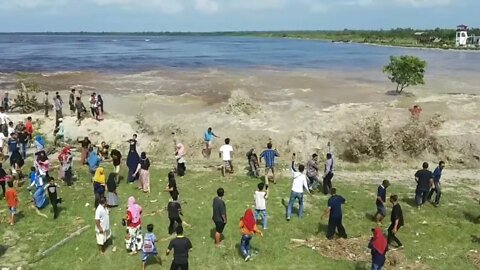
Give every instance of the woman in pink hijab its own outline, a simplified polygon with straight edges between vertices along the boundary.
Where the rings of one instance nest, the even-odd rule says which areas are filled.
[[[128,205],[126,217],[127,234],[125,238],[126,248],[130,253],[132,255],[137,253],[137,251],[141,250],[143,246],[143,238],[141,228],[141,223],[142,207],[138,204],[136,202],[135,198],[132,196],[128,198],[127,205]]]
[[[180,177],[185,175],[186,168],[185,164],[185,160],[186,152],[184,145],[182,143],[178,143],[176,146],[175,159],[176,157],[177,163],[177,175],[180,176]]]

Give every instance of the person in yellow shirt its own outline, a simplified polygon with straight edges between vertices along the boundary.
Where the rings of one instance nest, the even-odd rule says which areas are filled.
[[[241,219],[239,225],[242,236],[240,246],[240,250],[246,262],[250,259],[250,242],[254,234],[260,234],[263,238],[263,234],[257,227],[256,222],[253,211],[251,209],[247,209],[244,215]]]

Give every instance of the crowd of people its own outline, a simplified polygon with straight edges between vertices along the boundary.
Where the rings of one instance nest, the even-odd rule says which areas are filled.
[[[63,200],[60,196],[60,186],[52,175],[52,168],[44,138],[40,135],[34,136],[32,118],[28,117],[25,122],[21,121],[15,126],[7,114],[8,106],[8,96],[2,100],[0,111],[0,147],[5,158],[9,158],[10,166],[8,173],[0,163],[0,184],[10,212],[9,224],[14,226],[16,213],[19,201],[17,191],[23,184],[25,177],[23,170],[28,148],[34,148],[33,165],[30,169],[27,187],[32,197],[32,207],[38,210],[45,208],[49,201],[52,206],[54,219],[58,218],[60,213],[59,208]],[[111,149],[105,141],[97,145],[86,137],[76,141],[80,149],[80,165],[87,167],[91,177],[95,210],[95,222],[96,240],[101,254],[105,253],[105,248],[112,235],[110,224],[109,213],[112,208],[119,206],[120,200],[118,191],[121,180],[122,152],[117,149]],[[328,142],[323,168],[319,163],[319,154],[315,152],[305,164],[297,164],[295,152],[292,156],[290,169],[292,174],[289,202],[285,206],[285,219],[291,221],[294,204],[298,201],[298,217],[302,219],[304,211],[304,193],[317,193],[330,195],[324,215],[329,217],[325,234],[328,239],[334,239],[336,231],[341,238],[347,238],[347,233],[342,221],[342,205],[348,201],[337,193],[334,183],[335,160],[332,145]],[[250,243],[254,235],[264,236],[257,223],[261,224],[263,230],[267,230],[267,202],[269,195],[270,178],[275,186],[278,181],[276,170],[280,153],[273,147],[273,143],[270,139],[259,156],[253,147],[246,154],[246,163],[249,167],[249,174],[262,180],[253,195],[256,208],[246,210],[239,224],[241,238],[239,247],[245,262],[251,259]],[[177,236],[169,242],[166,254],[174,253],[174,258],[170,269],[188,269],[188,254],[192,247],[191,241],[183,235],[185,224],[175,176],[181,177],[186,174],[186,149],[182,143],[175,141],[175,148],[173,152],[176,162],[176,168],[168,173],[168,183],[164,190],[171,195],[167,207],[169,221],[168,234]],[[389,200],[392,205],[391,221],[386,238],[380,226],[387,213],[387,189],[392,185],[388,180],[384,180],[377,190],[376,206],[377,211],[374,217],[378,227],[372,229],[373,236],[368,244],[372,255],[372,269],[382,269],[385,262],[388,246],[395,242],[400,249],[404,246],[397,237],[399,230],[404,224],[403,214],[397,195],[390,195]],[[147,260],[151,257],[162,263],[157,250],[158,240],[154,232],[154,224],[147,224],[145,235],[142,229],[143,209],[134,196],[130,196],[127,201],[127,210],[122,223],[126,227],[125,248],[132,255],[141,252],[142,266],[145,270]],[[151,162],[146,152],[138,153],[138,137],[135,133],[126,143],[129,147],[125,163],[127,167],[126,183],[131,184],[137,183],[138,189],[145,193],[151,192],[150,183],[150,172]],[[441,161],[433,173],[428,170],[428,163],[424,163],[421,170],[416,172],[415,179],[417,186],[415,196],[417,206],[421,207],[436,194],[433,204],[439,206],[441,194],[440,178],[446,162]],[[224,188],[218,188],[212,204],[212,218],[215,228],[215,246],[222,246],[222,235],[227,223],[227,208],[224,200],[225,192]],[[76,178],[73,168],[74,155],[70,145],[64,145],[58,155],[58,178],[67,186],[73,185]],[[229,138],[225,138],[224,143],[219,149],[219,157],[222,161],[221,170],[222,176],[234,173],[234,149]],[[55,138],[53,147],[57,147],[64,138],[63,114],[62,110],[63,102],[58,92],[54,96],[55,120]],[[81,100],[82,92],[72,89],[69,98],[70,114],[76,114],[78,126],[87,111]],[[99,121],[103,120],[103,97],[94,93],[89,98],[91,116]],[[203,137],[206,147],[201,151],[205,159],[211,158],[214,138],[219,138],[209,126]],[[45,101],[45,116],[48,117],[49,105],[47,91]],[[107,173],[104,164],[108,161],[112,162],[111,172]],[[263,177],[260,172],[260,166],[264,167]]]

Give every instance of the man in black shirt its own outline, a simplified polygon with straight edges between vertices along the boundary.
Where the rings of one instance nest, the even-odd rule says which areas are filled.
[[[403,246],[399,239],[396,236],[398,232],[399,229],[403,226],[404,226],[404,222],[403,213],[401,207],[398,202],[398,196],[393,194],[390,198],[390,202],[392,203],[393,207],[392,206],[391,220],[391,224],[388,229],[388,234],[387,239],[389,244],[393,241],[397,243],[398,247],[399,248],[403,248]]]
[[[168,232],[170,235],[174,233],[175,222],[177,223],[177,227],[182,225],[182,220],[179,215],[183,215],[181,210],[181,206],[179,202],[178,201],[178,196],[179,195],[175,194],[173,196],[172,194],[172,199],[168,204],[167,208],[168,212],[168,217],[170,222],[168,230]]]
[[[217,197],[214,198],[213,203],[213,213],[212,220],[214,221],[215,225],[215,243],[218,248],[221,245],[222,235],[225,226],[227,222],[226,208],[225,203],[223,200],[224,193],[224,189],[220,187],[217,191]]]
[[[176,238],[171,240],[167,249],[166,254],[168,256],[173,248],[174,252],[174,258],[171,265],[170,270],[188,270],[188,254],[190,250],[191,252],[192,246],[191,241],[187,238],[183,236],[183,226],[178,226],[176,230],[176,234],[177,234]]]
[[[110,154],[114,168],[115,177],[117,185],[120,183],[120,177],[119,179],[120,171],[120,167],[122,155],[121,154],[117,149],[113,149]]]
[[[57,218],[59,213],[57,204],[61,203],[61,198],[58,198],[57,188],[58,190],[59,186],[54,182],[54,178],[52,177],[50,177],[50,181],[48,185],[45,186],[46,191],[47,189],[48,196],[53,208],[54,215],[54,219],[56,219]]]
[[[425,161],[422,165],[423,169],[416,172],[415,176],[415,180],[417,184],[416,192],[416,196],[415,196],[417,207],[419,208],[427,201],[427,197],[431,187],[432,187],[433,181],[433,173],[429,170],[428,169],[429,164]]]

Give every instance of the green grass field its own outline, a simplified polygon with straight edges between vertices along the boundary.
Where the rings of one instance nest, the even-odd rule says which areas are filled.
[[[290,242],[291,237],[303,239],[313,237],[324,238],[326,219],[320,219],[328,197],[318,194],[305,196],[306,209],[304,219],[298,219],[295,215],[290,222],[285,222],[285,209],[281,200],[288,200],[290,192],[290,178],[280,178],[279,184],[271,187],[267,205],[269,217],[269,229],[264,232],[265,237],[253,237],[252,248],[259,253],[249,262],[244,262],[238,248],[240,237],[238,222],[246,208],[253,204],[253,196],[258,180],[240,174],[223,178],[216,172],[189,172],[187,176],[177,180],[185,220],[193,228],[185,228],[187,237],[191,238],[194,248],[190,255],[190,265],[192,269],[368,269],[368,263],[360,263],[323,257],[314,250],[302,247],[293,248]],[[76,171],[79,179],[72,188],[62,187],[63,209],[58,220],[53,220],[50,205],[42,211],[48,218],[36,214],[34,210],[28,208],[29,194],[23,187],[19,190],[21,202],[18,222],[13,228],[4,223],[0,225],[0,237],[3,249],[0,255],[0,266],[21,266],[26,269],[141,269],[140,255],[131,256],[126,253],[124,242],[125,228],[120,224],[125,212],[125,206],[128,196],[133,195],[143,207],[145,214],[165,208],[170,195],[164,192],[167,170],[151,170],[151,194],[144,194],[137,190],[135,185],[128,185],[123,181],[119,188],[121,206],[111,211],[110,219],[114,240],[104,256],[98,254],[95,238],[93,200],[93,190],[85,168],[81,168],[76,164]],[[438,208],[428,205],[418,210],[411,205],[414,186],[394,184],[389,189],[389,194],[395,193],[399,195],[404,212],[406,225],[398,234],[405,246],[404,253],[409,262],[419,261],[433,269],[476,269],[467,258],[468,252],[479,248],[475,240],[478,233],[474,218],[480,214],[478,203],[473,200],[474,193],[466,186],[459,185],[455,188],[444,188],[443,205]],[[334,184],[348,202],[344,207],[344,224],[350,238],[370,234],[370,228],[376,225],[367,217],[375,212],[375,201],[376,184],[346,182],[334,177]],[[213,243],[211,213],[212,200],[218,187],[223,187],[226,191],[225,199],[229,221],[225,230],[224,248],[216,248]],[[157,215],[143,217],[142,224],[154,223],[157,237],[163,240],[158,245],[164,265],[150,264],[147,269],[168,269],[172,258],[166,258],[164,252],[168,244],[167,231],[168,220],[166,210]],[[47,249],[80,228],[89,224],[90,228],[54,251],[49,255],[34,263],[38,253]],[[7,216],[6,207],[3,203],[1,216]],[[107,173],[112,169],[109,162],[106,166]],[[385,222],[383,228],[387,228],[389,224]]]

